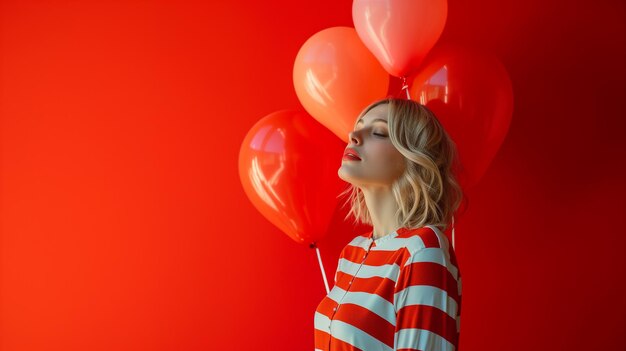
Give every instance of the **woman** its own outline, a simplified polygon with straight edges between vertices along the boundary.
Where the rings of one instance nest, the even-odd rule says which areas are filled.
[[[430,351],[457,350],[460,330],[461,278],[453,248],[444,233],[463,198],[463,193],[452,171],[457,161],[455,145],[431,111],[415,101],[387,97],[368,106],[357,119],[338,172],[339,177],[351,185],[342,195],[349,193],[350,215],[354,215],[356,221],[372,225],[372,231],[356,237],[341,251],[333,288],[317,307],[315,314],[315,350],[413,350]]]

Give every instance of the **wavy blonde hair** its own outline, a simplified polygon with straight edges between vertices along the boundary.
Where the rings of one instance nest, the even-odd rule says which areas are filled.
[[[392,184],[392,191],[399,208],[395,214],[397,222],[402,227],[415,228],[432,225],[446,230],[454,214],[461,204],[462,200],[468,200],[453,171],[461,169],[455,144],[431,110],[415,101],[389,97],[374,102],[365,108],[356,120],[378,105],[388,103],[388,125],[390,141],[405,158],[407,165],[405,172]],[[345,219],[354,214],[354,224],[362,223],[372,225],[371,219],[362,190],[356,186],[350,184],[339,196],[349,195],[343,206],[350,205],[350,210]]]

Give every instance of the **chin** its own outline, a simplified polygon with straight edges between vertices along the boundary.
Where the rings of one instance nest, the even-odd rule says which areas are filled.
[[[359,187],[363,184],[363,180],[362,179],[351,174],[350,173],[350,172],[340,168],[338,171],[338,174],[339,178],[348,183],[349,183],[354,186]]]
[[[350,172],[345,169],[342,164],[342,166],[338,169],[337,173],[339,178],[346,182],[353,184],[354,179],[350,176]]]
[[[344,176],[342,171],[342,167],[339,167],[339,168],[337,172],[338,177],[343,180],[346,181],[347,181]]]

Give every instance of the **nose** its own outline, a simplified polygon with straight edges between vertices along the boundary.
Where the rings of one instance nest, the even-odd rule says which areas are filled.
[[[350,142],[351,142],[357,145],[360,143],[360,140],[357,132],[356,131],[353,131],[349,132],[349,138]]]

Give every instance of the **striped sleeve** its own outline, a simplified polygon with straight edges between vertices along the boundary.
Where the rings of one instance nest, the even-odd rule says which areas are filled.
[[[437,247],[426,247],[418,250],[410,256],[400,270],[394,291],[394,306],[396,313],[396,323],[394,335],[394,350],[447,351],[452,351],[456,350],[458,343],[457,325],[458,297],[458,287],[456,278],[449,270],[447,264],[449,260],[444,250]]]

